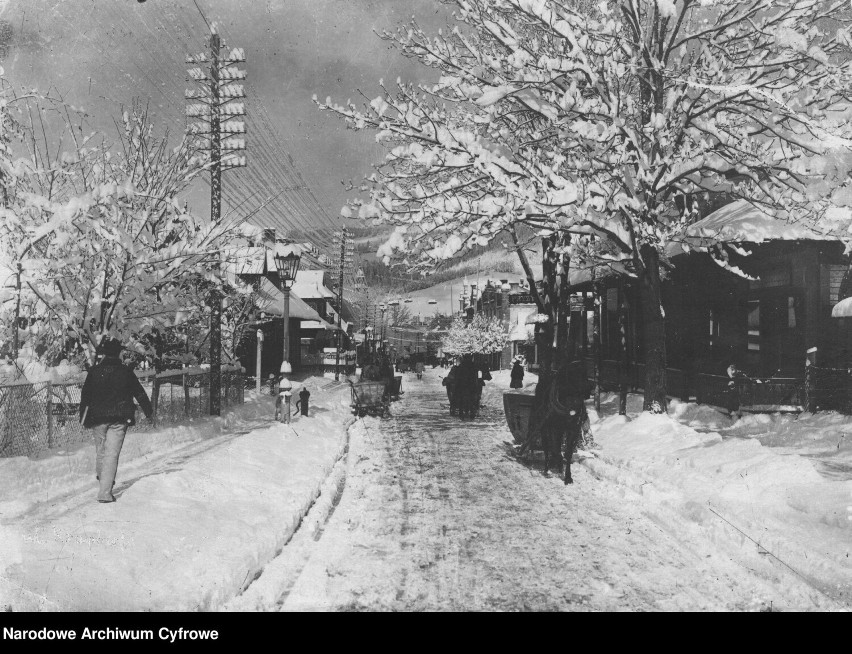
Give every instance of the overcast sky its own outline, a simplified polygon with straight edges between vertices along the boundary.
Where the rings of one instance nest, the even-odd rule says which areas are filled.
[[[204,50],[208,31],[196,2],[208,20],[215,23],[228,46],[245,48],[247,59],[247,108],[253,119],[248,136],[248,161],[255,169],[226,176],[224,188],[239,181],[254,188],[292,184],[294,200],[277,202],[267,213],[304,215],[305,193],[286,161],[288,154],[326,213],[336,218],[346,197],[340,180],[359,180],[382,153],[370,136],[347,131],[339,120],[316,109],[311,95],[345,101],[361,89],[371,97],[378,94],[378,79],[432,80],[434,73],[400,56],[373,33],[405,23],[413,14],[421,24],[436,29],[446,23],[448,9],[437,0],[147,0],[144,4],[133,0],[0,0],[0,55],[7,80],[16,86],[54,87],[70,104],[84,108],[98,125],[105,128],[134,97],[149,101],[159,121],[176,131],[182,130],[186,81],[184,54]],[[193,202],[206,203],[203,192]]]

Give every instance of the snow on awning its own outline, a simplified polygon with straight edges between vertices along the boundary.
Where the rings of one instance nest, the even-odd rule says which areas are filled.
[[[569,288],[592,282],[592,269],[594,268],[596,281],[600,281],[612,276],[629,275],[629,273],[623,262],[617,261],[613,261],[608,264],[578,268],[570,268],[568,278]]]
[[[717,243],[762,243],[768,241],[827,240],[836,240],[836,237],[819,233],[804,222],[791,222],[773,217],[745,200],[738,200],[721,208],[686,228],[682,238],[667,245],[667,255],[674,256],[694,248],[705,248]]]
[[[299,270],[296,275],[296,279],[292,290],[302,298],[309,299],[336,298],[336,294],[323,285],[324,279],[325,271],[321,270]]]
[[[848,297],[838,302],[832,309],[832,318],[841,318],[852,317],[852,297]]]

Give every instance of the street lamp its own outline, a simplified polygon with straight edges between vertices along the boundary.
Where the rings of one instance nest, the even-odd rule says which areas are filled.
[[[274,259],[284,297],[283,336],[283,346],[282,351],[283,357],[280,372],[287,375],[293,371],[289,359],[289,311],[290,289],[295,281],[300,262],[300,254],[298,249],[293,247],[286,247],[276,251]]]

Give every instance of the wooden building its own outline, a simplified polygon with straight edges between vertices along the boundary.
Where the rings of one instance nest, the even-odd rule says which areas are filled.
[[[832,318],[832,309],[841,297],[841,285],[850,262],[841,243],[827,238],[804,225],[791,224],[770,217],[742,200],[725,206],[689,227],[682,242],[668,244],[667,254],[670,265],[663,284],[663,305],[666,321],[669,394],[679,396],[701,395],[699,375],[725,377],[731,363],[751,377],[803,379],[807,360],[823,367],[852,367],[852,318]],[[642,326],[638,289],[629,276],[609,275],[596,284],[600,293],[601,363],[604,379],[614,380],[629,364],[631,386],[640,387],[643,379]],[[572,289],[578,311],[572,314],[574,346],[577,355],[591,357],[591,331],[594,312],[590,274],[581,272]],[[622,318],[626,324],[627,348],[622,347],[619,323]]]

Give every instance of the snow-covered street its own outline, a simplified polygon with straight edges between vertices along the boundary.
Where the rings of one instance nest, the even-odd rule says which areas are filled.
[[[221,611],[370,610],[842,610],[849,608],[852,568],[848,562],[850,523],[847,517],[852,482],[836,472],[848,455],[843,436],[852,422],[835,414],[799,417],[757,416],[733,420],[710,407],[674,403],[669,417],[640,414],[639,397],[632,397],[627,418],[614,415],[613,397],[605,397],[604,417],[592,416],[597,449],[573,467],[575,483],[566,487],[557,475],[544,477],[540,454],[519,461],[502,412],[501,394],[508,385],[508,372],[498,372],[486,389],[481,416],[471,422],[448,416],[441,369],[429,369],[421,382],[408,373],[390,419],[351,419],[348,386],[312,378],[312,413],[286,426],[270,421],[271,397],[256,398],[226,417],[150,432],[131,432],[119,470],[118,503],[96,504],[90,445],[0,461],[0,605],[9,610],[217,610]],[[836,442],[832,466],[821,466],[825,438]]]
[[[723,523],[704,525],[706,507],[679,502],[667,484],[650,493],[656,482],[616,459],[592,459],[587,466],[575,464],[575,485],[566,487],[558,477],[544,478],[540,458],[523,465],[514,457],[499,398],[508,381],[505,373],[497,374],[486,395],[487,408],[473,424],[449,417],[436,369],[426,374],[422,383],[407,377],[405,399],[394,406],[394,418],[385,422],[369,418],[356,423],[352,430],[345,491],[307,566],[285,600],[284,610],[569,610],[826,609],[846,606],[813,586]],[[611,429],[606,422],[596,424],[605,453]],[[681,433],[682,447],[696,445]],[[646,448],[656,448],[654,437],[648,436]]]

